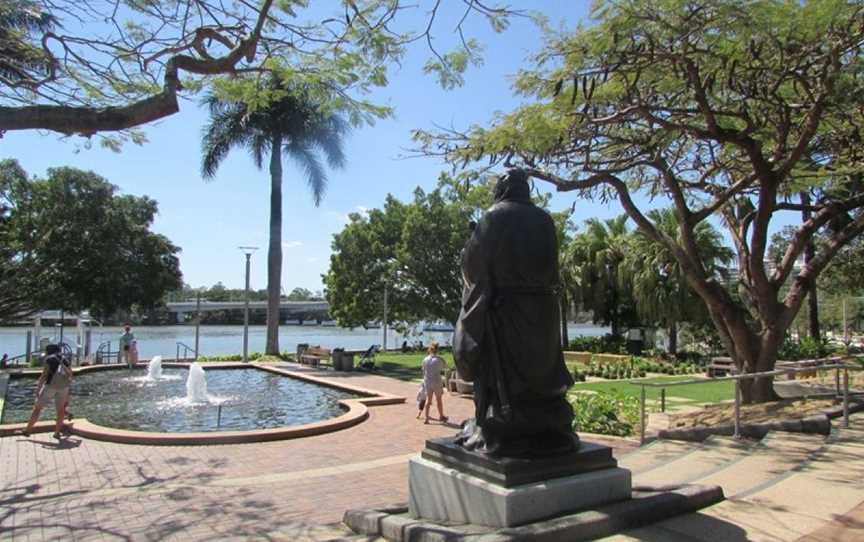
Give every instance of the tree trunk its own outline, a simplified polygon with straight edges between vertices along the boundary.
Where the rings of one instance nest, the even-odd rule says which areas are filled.
[[[268,282],[267,286],[268,296],[266,341],[265,354],[276,355],[280,354],[278,336],[280,319],[279,315],[281,287],[282,251],[281,231],[282,227],[282,169],[281,156],[282,140],[281,136],[275,136],[271,143],[271,158],[270,162],[271,184],[270,207],[270,233],[268,253]]]
[[[669,336],[668,347],[668,353],[672,356],[677,356],[677,321],[673,321],[669,324],[668,331]]]
[[[808,297],[808,311],[809,333],[810,337],[821,343],[821,337],[818,305],[817,288],[815,280],[810,289]],[[812,259],[814,259],[816,250],[815,243],[812,238],[804,247],[804,261],[805,265],[809,264]],[[810,205],[810,194],[802,190],[799,195],[801,204],[806,207]],[[808,221],[811,217],[811,211],[806,208],[802,210],[802,222]]]
[[[746,374],[773,370],[779,348],[788,325],[757,332],[748,325],[745,313],[735,307],[729,299],[717,298],[706,301],[711,319],[720,335],[721,340],[728,354],[733,360],[740,374]],[[778,398],[773,389],[773,376],[758,379],[740,381],[742,398],[743,403],[748,404],[768,402]]]
[[[785,330],[781,331],[776,329],[763,331],[761,335],[757,335],[747,328],[747,342],[752,346],[746,350],[746,357],[738,367],[743,367],[742,373],[755,373],[771,371],[775,368],[778,350],[782,342]],[[773,401],[779,398],[773,387],[774,377],[763,377],[755,379],[741,381],[742,403],[747,404],[763,403]]]
[[[568,308],[568,297],[566,293],[562,293],[559,299],[561,332],[561,339],[562,349],[566,350],[569,346],[569,339],[567,326]]]

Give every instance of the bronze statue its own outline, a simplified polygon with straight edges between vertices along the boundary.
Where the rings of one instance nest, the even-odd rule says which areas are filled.
[[[531,201],[527,173],[517,168],[499,180],[495,192],[495,203],[474,228],[463,252],[461,266],[464,284],[462,307],[455,331],[454,354],[459,372],[465,380],[474,381],[475,419],[466,423],[456,441],[466,448],[494,456],[511,457],[539,457],[571,452],[579,447],[578,438],[572,430],[573,413],[565,393],[573,381],[564,363],[560,342],[559,309],[556,291],[559,277],[558,254],[555,227],[551,216]]]

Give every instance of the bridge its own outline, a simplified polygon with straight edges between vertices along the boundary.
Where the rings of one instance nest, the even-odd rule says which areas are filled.
[[[325,301],[295,301],[281,300],[280,305],[280,315],[284,315],[291,319],[304,319],[325,320],[329,318],[329,303]],[[243,310],[247,304],[243,301],[210,301],[200,300],[200,312],[206,312],[224,310]],[[184,322],[186,313],[195,313],[199,310],[197,300],[186,300],[188,301],[170,302],[166,303],[166,307],[169,312],[176,313],[178,322]],[[260,301],[249,301],[249,310],[267,310],[267,300]]]

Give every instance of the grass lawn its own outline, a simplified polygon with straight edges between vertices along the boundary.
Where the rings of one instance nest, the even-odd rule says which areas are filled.
[[[406,381],[418,380],[422,378],[421,363],[427,353],[397,353],[389,352],[385,354],[380,353],[376,355],[376,374]],[[730,381],[705,381],[708,383],[666,388],[667,400],[674,397],[686,400],[688,404],[700,404],[713,403],[734,398],[734,384]],[[585,390],[619,393],[636,398],[640,398],[640,387],[622,380],[584,383],[578,383],[571,388],[571,392]],[[652,382],[676,382],[695,379],[693,376],[666,376],[642,379],[639,381]],[[660,388],[646,388],[646,398],[660,401]],[[452,353],[444,351],[441,355],[449,367],[455,366]],[[673,406],[670,401],[668,406]]]
[[[407,381],[422,379],[422,375],[421,364],[427,353],[391,353],[389,352],[385,354],[381,353],[377,354],[375,358],[376,374],[382,375]],[[438,354],[445,360],[447,367],[454,367],[454,362],[452,353],[448,352],[442,352]]]
[[[713,403],[734,398],[734,384],[730,381],[714,381],[706,380],[706,384],[696,384],[684,386],[678,386],[666,388],[666,394],[667,400],[673,397],[687,400],[691,404],[700,404]],[[619,393],[639,399],[642,387],[623,381],[610,381],[578,383],[571,388],[571,392],[592,390],[591,391]],[[693,376],[667,376],[642,379],[639,381],[656,383],[694,380]],[[646,387],[646,399],[660,401],[660,389]]]

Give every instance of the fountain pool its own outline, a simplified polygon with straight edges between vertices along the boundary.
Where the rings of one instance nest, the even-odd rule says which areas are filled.
[[[230,431],[277,428],[321,422],[341,415],[346,411],[337,401],[361,397],[355,394],[252,368],[234,369],[212,369],[205,371],[196,363],[192,369],[161,368],[161,376],[154,378],[145,370],[108,370],[76,375],[72,389],[70,409],[78,419],[85,418],[94,424],[111,428],[138,431],[175,433]],[[2,420],[4,424],[26,421],[33,403],[35,379],[20,378],[10,380]],[[195,376],[198,370],[202,378],[206,371],[206,384],[202,390]],[[187,377],[191,373],[195,388],[187,391]],[[47,412],[42,419],[48,419],[53,413]],[[187,398],[187,394],[198,394]]]

